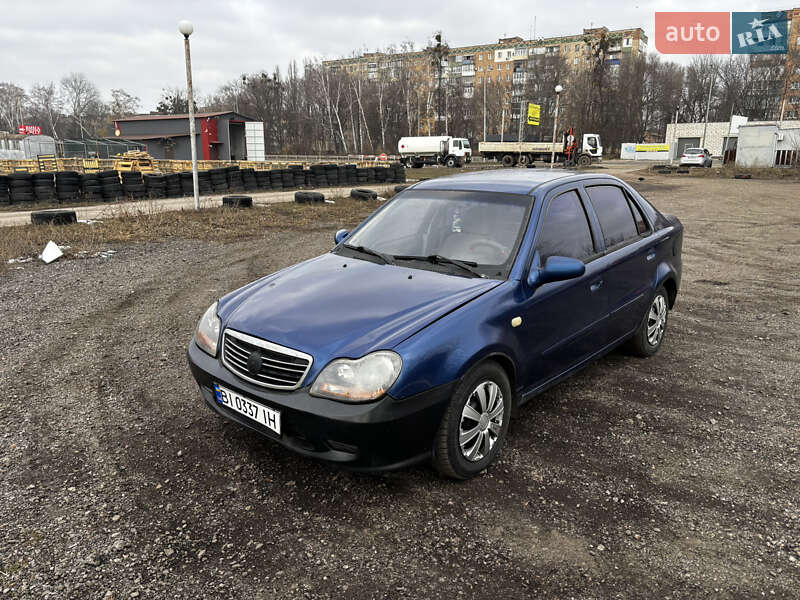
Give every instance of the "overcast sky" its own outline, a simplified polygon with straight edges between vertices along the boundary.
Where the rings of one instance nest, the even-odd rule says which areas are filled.
[[[211,93],[221,84],[244,73],[286,66],[292,59],[302,63],[303,58],[337,58],[358,50],[372,50],[411,40],[421,48],[436,29],[442,29],[447,42],[453,46],[492,42],[504,36],[530,37],[536,19],[535,36],[546,37],[579,33],[584,27],[605,25],[611,29],[641,26],[650,38],[649,51],[655,51],[652,35],[655,11],[749,11],[786,9],[798,4],[798,0],[783,5],[731,0],[637,2],[629,0],[499,2],[495,0],[397,1],[349,2],[345,0],[292,1],[288,0],[139,0],[131,3],[124,0],[0,0],[0,81],[11,81],[28,88],[32,83],[57,80],[69,72],[81,72],[97,84],[106,99],[111,88],[123,88],[141,98],[143,112],[152,110],[163,87],[185,84],[182,39],[176,28],[180,18],[193,21],[192,51],[194,83],[201,96]]]

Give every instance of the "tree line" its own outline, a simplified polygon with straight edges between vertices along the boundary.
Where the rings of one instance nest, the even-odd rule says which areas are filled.
[[[589,52],[576,66],[557,53],[528,56],[524,73],[503,72],[514,79],[511,85],[485,79],[486,72],[469,79],[452,72],[461,68],[439,35],[421,50],[422,68],[403,59],[403,53],[416,50],[411,42],[375,54],[376,69],[368,72],[326,68],[320,61],[292,62],[285,72],[277,68],[237,76],[206,97],[196,93],[198,110],[232,110],[264,123],[266,151],[271,154],[368,154],[395,151],[401,136],[447,134],[479,141],[486,135],[514,138],[519,130],[518,112],[530,102],[542,105],[541,125],[524,128],[526,139],[551,140],[557,83],[565,86],[560,98],[559,129],[574,126],[576,131],[599,133],[607,149],[616,151],[623,142],[663,139],[667,124],[677,118],[679,122],[703,121],[727,121],[733,113],[756,119],[775,119],[780,107],[776,106],[787,68],[797,69],[797,56],[695,56],[688,65],[680,65],[654,55],[624,55],[616,62],[607,61],[611,41],[604,37],[585,39]],[[26,90],[11,82],[0,83],[0,128],[15,132],[20,121],[41,125],[44,133],[59,138],[99,137],[113,135],[113,120],[140,111],[141,99],[121,88],[110,90],[111,101],[103,101],[99,89],[83,74],[71,73],[59,82],[37,83]],[[183,86],[164,89],[154,111],[166,114],[187,113],[188,105]]]

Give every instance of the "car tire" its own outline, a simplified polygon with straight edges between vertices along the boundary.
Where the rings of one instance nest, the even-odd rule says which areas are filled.
[[[582,167],[586,167],[590,166],[592,161],[590,156],[585,154],[583,154],[578,157],[577,162],[577,166]]]
[[[509,154],[507,154],[502,157],[502,163],[504,167],[512,167],[515,163],[514,157]]]
[[[660,348],[666,335],[669,313],[669,296],[662,285],[656,292],[637,330],[628,344],[630,350],[635,356],[646,357],[654,355]]]
[[[506,437],[512,410],[513,399],[509,380],[504,370],[495,361],[487,361],[470,370],[457,386],[444,415],[434,441],[432,462],[437,471],[445,477],[463,480],[475,477],[495,460],[501,450]],[[473,435],[467,438],[462,449],[460,441],[462,434]],[[492,409],[490,390],[494,391],[494,405]]]
[[[376,200],[378,196],[377,192],[373,190],[364,188],[353,188],[350,193],[350,197],[354,199],[366,201],[371,200]]]
[[[56,225],[60,225],[77,223],[77,218],[75,210],[49,210],[47,211],[34,211],[30,213],[31,223],[34,225],[42,225],[47,224]]]

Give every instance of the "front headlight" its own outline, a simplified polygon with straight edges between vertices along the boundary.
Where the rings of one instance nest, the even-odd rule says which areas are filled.
[[[218,302],[214,302],[207,310],[199,321],[195,334],[195,342],[200,348],[212,356],[216,356],[220,330],[220,320],[217,314]]]
[[[345,359],[337,359],[328,364],[317,377],[310,391],[312,395],[329,398],[352,403],[365,402],[377,399],[387,391],[399,376],[402,366],[402,358],[393,351],[377,351],[357,360]]]

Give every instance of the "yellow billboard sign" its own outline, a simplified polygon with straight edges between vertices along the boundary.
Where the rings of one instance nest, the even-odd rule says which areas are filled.
[[[636,144],[635,149],[636,152],[667,152],[670,148],[669,144]]]
[[[537,104],[529,103],[528,106],[527,124],[536,126],[540,125],[541,106]]]

